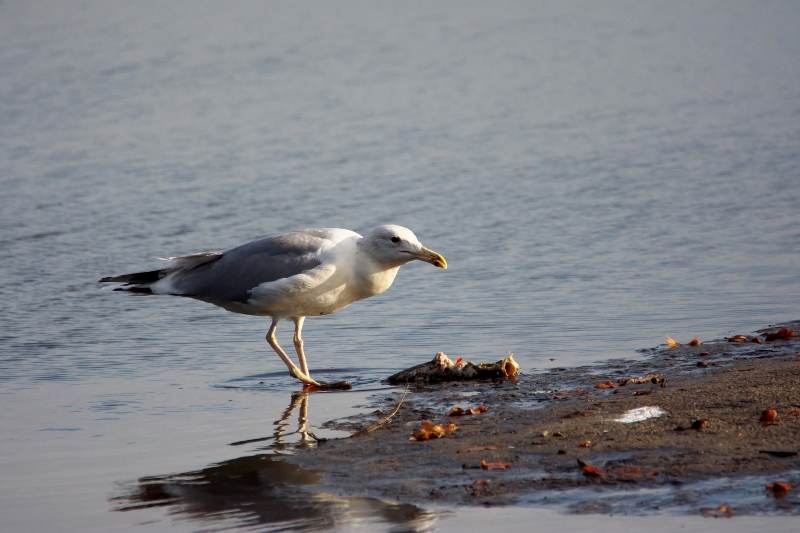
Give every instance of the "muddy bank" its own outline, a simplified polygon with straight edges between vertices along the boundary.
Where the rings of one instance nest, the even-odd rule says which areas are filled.
[[[800,507],[800,414],[800,342],[797,338],[764,343],[708,342],[697,346],[663,347],[646,350],[648,357],[637,361],[615,361],[603,366],[561,369],[539,374],[523,374],[513,379],[443,384],[414,388],[390,424],[361,438],[326,441],[289,459],[303,468],[325,470],[323,490],[354,496],[372,496],[407,503],[504,505],[537,500],[575,489],[606,491],[646,488],[668,488],[670,495],[655,491],[660,506],[680,506],[690,496],[692,483],[747,476],[785,481],[797,487],[772,504],[792,514]],[[372,416],[332,421],[328,426],[355,431],[391,412],[403,389],[375,400],[378,408]],[[458,429],[444,438],[418,442],[407,439],[423,421],[457,423]],[[650,406],[664,410],[663,416],[629,424],[614,421],[630,410]],[[446,419],[453,407],[487,406],[487,413]],[[762,424],[759,417],[770,408],[779,414],[775,423]],[[507,469],[485,470],[480,462],[509,464]],[[641,384],[629,381],[650,374],[658,376]],[[579,465],[579,460],[594,468],[599,476]],[[610,383],[615,388],[594,388],[598,383]]]

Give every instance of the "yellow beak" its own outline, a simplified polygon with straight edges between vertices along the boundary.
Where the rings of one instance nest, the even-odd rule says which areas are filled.
[[[438,253],[424,247],[423,247],[421,252],[405,252],[412,255],[417,259],[422,261],[427,262],[437,267],[445,269],[447,268],[447,264],[445,258]]]

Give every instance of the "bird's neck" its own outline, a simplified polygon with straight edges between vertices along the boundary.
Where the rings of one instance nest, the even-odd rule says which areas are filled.
[[[385,292],[392,284],[400,267],[382,267],[370,261],[361,261],[356,269],[355,284],[360,296],[363,298],[374,296]]]

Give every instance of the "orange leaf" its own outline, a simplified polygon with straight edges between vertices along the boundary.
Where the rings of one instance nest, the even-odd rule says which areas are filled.
[[[787,483],[779,482],[775,482],[772,484],[767,484],[766,488],[771,491],[777,496],[785,496],[788,491],[792,489],[792,486]]]
[[[594,388],[603,389],[613,389],[618,387],[618,385],[616,385],[610,381],[606,381],[605,383],[600,383],[596,384]]]
[[[599,477],[602,475],[602,471],[599,469],[590,465],[579,459],[577,459],[577,464],[582,468],[584,476],[591,477]]]
[[[462,358],[458,358],[454,363],[456,365],[461,363],[462,362]]]
[[[501,470],[509,469],[512,465],[508,463],[498,462],[486,462],[485,460],[481,460],[481,465],[483,469],[488,470],[503,469]]]
[[[597,445],[599,443],[592,443],[592,441],[591,440],[587,440],[583,442],[581,442],[578,444],[582,447],[593,447]]]
[[[448,417],[463,416],[465,413],[464,409],[459,407],[454,407],[451,412],[447,415]]]
[[[477,412],[478,414],[483,413],[488,411],[488,408],[487,408],[483,406],[479,406],[477,409]]]
[[[688,343],[689,346],[696,346],[700,344],[696,336],[695,338],[694,336],[693,340]]]
[[[451,433],[456,430],[458,426],[452,423],[449,423],[444,426],[442,426],[443,431],[444,429],[445,434],[447,434]]]
[[[796,416],[800,415],[800,408],[796,408],[791,410],[786,414]]]
[[[422,441],[428,440],[432,438],[436,438],[436,436],[430,431],[422,429],[417,429],[419,430],[415,430],[409,440]]]
[[[583,472],[585,476],[590,477],[599,477],[602,475],[602,471],[599,469],[595,467],[590,466],[586,466],[584,467],[583,468]]]
[[[666,337],[667,341],[667,344],[671,347],[677,347],[682,346],[680,345],[682,344],[678,343],[667,335]]]
[[[793,330],[788,330],[788,328],[782,328],[776,332],[771,333],[766,335],[766,341],[770,341],[784,339],[788,339],[792,337],[796,336],[796,332]]]
[[[455,424],[450,423],[446,425],[441,425],[435,424],[429,421],[423,421],[421,424],[421,429],[415,430],[409,440],[420,441],[443,437],[457,428]]]
[[[770,409],[764,411],[761,416],[759,420],[764,425],[775,423],[777,419],[777,411]]]

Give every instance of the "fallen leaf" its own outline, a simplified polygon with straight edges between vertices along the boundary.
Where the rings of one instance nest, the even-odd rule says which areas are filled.
[[[634,396],[651,395],[652,395],[653,391],[651,388],[650,390],[642,391],[637,391],[633,393]]]
[[[467,453],[479,451],[492,450],[501,448],[501,445],[490,445],[488,446],[479,446],[467,448],[467,449],[459,450],[455,453]]]
[[[756,343],[760,343],[762,342],[760,338],[761,337],[756,336],[751,339],[750,338],[750,342]]]
[[[409,440],[414,441],[421,441],[428,440],[432,438],[437,438],[431,431],[428,431],[423,429],[415,430],[409,438]]]
[[[793,489],[788,483],[778,482],[774,482],[774,483],[766,485],[767,490],[771,491],[776,498],[780,498],[786,496],[789,490]]]
[[[723,503],[720,503],[719,507],[713,509],[703,508],[699,510],[703,516],[712,516],[716,518],[732,518],[732,506],[727,506]]]
[[[581,442],[578,444],[582,447],[593,447],[597,445],[598,444],[597,442],[593,443],[592,442],[591,440],[587,440],[582,442]]]
[[[651,374],[646,375],[648,376],[640,377],[634,377],[629,379],[629,382],[633,384],[638,384],[651,383],[656,384],[660,383],[664,383],[668,380],[662,376],[664,374],[657,374],[659,375]]]
[[[577,388],[575,391],[575,392],[583,395],[590,394],[590,391],[587,390],[583,388]]]
[[[746,342],[749,340],[747,336],[743,335],[736,335],[730,338],[726,337],[725,338],[726,342],[730,342],[737,343]]]
[[[428,421],[423,421],[421,425],[421,429],[415,430],[409,438],[409,440],[416,441],[422,441],[437,438],[441,438],[454,431],[458,427],[454,424],[450,423],[443,425],[435,424]]]
[[[587,466],[583,468],[583,473],[585,476],[594,478],[595,477],[599,477],[602,475],[602,471],[594,467],[588,466]]]
[[[487,480],[475,480],[472,485],[467,485],[465,488],[468,490],[475,490],[480,488],[484,488],[489,486],[489,481]]]
[[[618,387],[619,386],[615,384],[610,381],[606,381],[605,383],[599,383],[594,386],[594,388],[601,389],[613,389]]]
[[[692,341],[691,341],[686,345],[691,346],[696,346],[700,344],[697,338],[698,337],[694,337]]]
[[[786,414],[796,416],[800,415],[800,408],[795,408],[791,410]]]
[[[499,462],[487,462],[483,459],[481,462],[481,467],[486,470],[490,470],[501,469],[503,470],[511,468],[511,464],[507,463]]]
[[[449,417],[462,416],[469,415],[469,416],[486,412],[488,408],[481,406],[474,409],[470,407],[465,410],[465,409],[458,407],[453,408],[450,413],[445,416]]]
[[[564,418],[567,419],[588,417],[587,413],[579,411],[577,411],[570,414],[565,415]]]
[[[766,335],[766,341],[782,340],[790,338],[796,336],[796,331],[792,330],[791,331],[786,328],[782,328],[776,332],[770,333]]]
[[[617,381],[618,386],[622,387],[623,386],[627,386],[627,385],[629,381],[628,379],[622,379]]]
[[[759,420],[762,424],[767,425],[776,423],[777,417],[777,411],[770,409],[763,411]]]
[[[601,470],[595,467],[590,465],[579,459],[577,459],[577,464],[582,468],[584,476],[594,478],[599,477],[603,474]]]
[[[710,354],[710,352],[702,352],[698,355],[701,356],[709,356]]]
[[[671,338],[667,335],[666,337],[667,341],[667,344],[671,347],[678,347],[682,345]]]
[[[691,425],[691,429],[699,431],[702,431],[708,428],[708,424],[709,424],[708,420],[704,419],[694,421]]]

